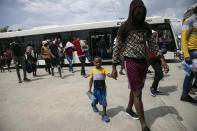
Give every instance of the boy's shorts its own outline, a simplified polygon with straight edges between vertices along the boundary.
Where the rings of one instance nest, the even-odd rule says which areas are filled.
[[[92,101],[93,106],[94,105],[98,104],[99,101],[99,104],[104,106],[105,108],[107,106],[106,93],[106,89],[94,88],[93,93],[96,98],[96,99]]]

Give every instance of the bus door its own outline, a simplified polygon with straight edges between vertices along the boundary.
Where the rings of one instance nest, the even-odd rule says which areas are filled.
[[[99,31],[94,31],[90,32],[90,43],[91,41],[90,53],[93,59],[96,56],[100,56],[103,60],[103,62],[107,61],[106,62],[110,60],[111,62],[112,56],[112,36],[110,32],[109,31],[97,30]]]

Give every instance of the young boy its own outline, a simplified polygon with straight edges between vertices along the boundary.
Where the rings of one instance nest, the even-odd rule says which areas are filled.
[[[92,85],[94,80],[94,86],[93,95],[94,95],[96,99],[93,100],[91,105],[92,105],[93,110],[94,112],[98,112],[98,110],[96,106],[97,103],[98,105],[98,101],[100,105],[103,105],[103,113],[102,118],[105,122],[109,122],[110,120],[107,115],[106,112],[107,103],[106,96],[106,89],[107,87],[105,83],[105,78],[106,76],[111,77],[111,75],[105,68],[101,67],[102,63],[102,59],[98,56],[94,58],[94,65],[97,67],[93,69],[90,74],[89,91],[87,91],[91,93]]]

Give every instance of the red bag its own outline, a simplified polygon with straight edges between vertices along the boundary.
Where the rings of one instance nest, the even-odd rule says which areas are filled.
[[[150,58],[156,58],[156,55],[149,50],[151,49],[147,49],[147,52]]]

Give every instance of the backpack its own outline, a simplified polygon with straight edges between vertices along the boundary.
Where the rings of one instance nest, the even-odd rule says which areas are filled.
[[[29,60],[25,60],[26,67],[26,71],[29,73],[33,72],[33,67],[30,61]]]
[[[23,56],[24,54],[24,52],[22,44],[16,43],[13,44],[13,50],[12,48],[14,56]]]

